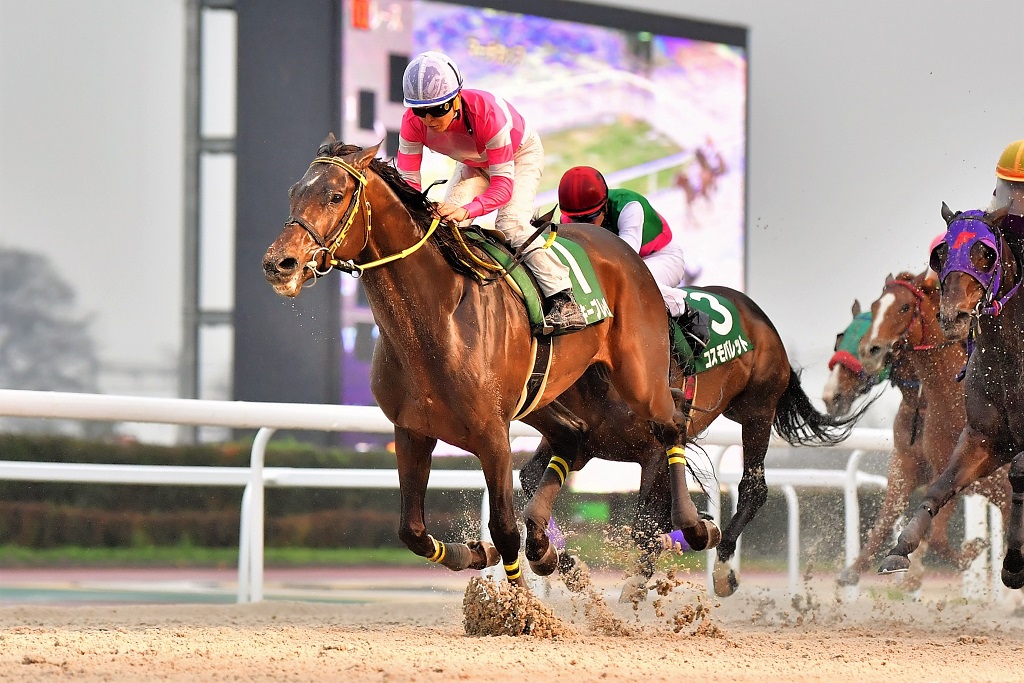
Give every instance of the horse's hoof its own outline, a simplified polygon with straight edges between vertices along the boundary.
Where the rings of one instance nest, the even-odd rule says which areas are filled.
[[[558,564],[559,572],[567,589],[571,592],[579,594],[584,592],[590,585],[588,566],[577,556],[572,555],[567,552],[563,552],[559,554],[559,560]]]
[[[635,604],[646,600],[648,588],[646,579],[642,576],[637,575],[631,577],[626,580],[619,598],[619,603],[626,603]]]
[[[858,585],[860,576],[859,572],[858,572],[851,567],[848,567],[841,571],[836,580],[837,585],[841,587],[849,587]]]
[[[1001,579],[1003,584],[1010,589],[1019,589],[1024,587],[1024,571],[1016,572],[1011,572],[1005,569],[1001,570]]]
[[[882,563],[878,570],[878,574],[886,575],[891,574],[905,572],[910,569],[910,559],[901,555],[889,555]]]
[[[548,576],[552,574],[558,566],[559,562],[559,555],[553,544],[549,543],[543,556],[536,561],[530,560],[529,564],[532,571],[539,576]]]
[[[470,569],[481,570],[498,564],[502,559],[500,554],[495,547],[491,543],[482,541],[468,541],[467,545],[471,551],[473,556],[473,560],[469,566]]]
[[[737,578],[733,569],[727,562],[716,562],[712,576],[715,595],[719,597],[729,597],[735,593],[739,585]]]

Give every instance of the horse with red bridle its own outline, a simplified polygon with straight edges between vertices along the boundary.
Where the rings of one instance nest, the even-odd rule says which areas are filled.
[[[1008,480],[1013,493],[1008,515],[1004,507],[1004,520],[1008,520],[1007,549],[1002,572],[1003,583],[1012,589],[1024,586],[1024,389],[1020,383],[1024,367],[1024,298],[1016,296],[1023,278],[1024,237],[1005,235],[1000,227],[1007,214],[1006,208],[989,213],[978,210],[954,213],[943,203],[942,214],[948,228],[943,240],[931,253],[931,268],[939,274],[941,290],[937,316],[945,338],[958,344],[966,342],[968,358],[965,368],[956,376],[964,382],[959,394],[964,398],[966,416],[947,465],[930,484],[920,505],[912,514],[897,543],[879,569],[880,574],[905,571],[909,565],[908,557],[928,534],[934,518],[954,496],[985,477],[1000,476],[996,471],[1009,463]]]
[[[859,357],[866,374],[880,373],[887,365],[899,372],[905,365],[917,382],[915,414],[910,416],[910,446],[920,446],[905,453],[894,453],[892,462],[902,466],[896,472],[890,467],[886,499],[894,505],[888,509],[884,505],[875,534],[852,569],[862,571],[877,551],[883,537],[889,533],[896,518],[905,508],[912,493],[946,468],[966,420],[964,395],[955,378],[966,361],[966,350],[960,341],[946,339],[938,322],[939,299],[938,282],[934,271],[927,270],[917,275],[905,272],[887,278],[879,298],[871,304],[872,323],[859,345]],[[962,570],[985,548],[983,543],[975,543],[957,550],[949,543],[948,528],[954,509],[951,505],[939,511],[930,535],[930,548]],[[988,476],[972,486],[969,492],[984,496],[1008,512],[1009,492],[1004,479]]]
[[[462,227],[439,219],[434,203],[405,183],[394,168],[375,158],[377,147],[362,149],[337,143],[332,136],[323,143],[302,178],[290,188],[290,215],[279,237],[269,247],[262,263],[266,278],[279,294],[295,298],[305,283],[337,268],[360,276],[380,332],[372,362],[371,389],[381,409],[395,425],[395,444],[401,494],[400,538],[412,552],[456,571],[488,567],[502,561],[509,581],[525,586],[518,559],[521,539],[514,510],[509,424],[519,411],[524,389],[534,371],[530,350],[534,342],[526,308],[516,292],[491,270],[480,271],[484,253],[468,243]],[[669,382],[669,330],[659,289],[640,257],[609,231],[565,224],[558,232],[585,249],[613,316],[577,332],[551,339],[552,359],[543,388],[523,420],[547,435],[565,428],[564,414],[544,409],[595,365],[604,367],[619,396],[660,444],[670,472],[673,497],[672,521],[696,547],[714,547],[721,534],[715,525],[701,518],[687,490],[683,450],[686,416],[677,408]],[[444,542],[428,534],[424,503],[433,450],[438,438],[478,456],[490,498],[489,528],[494,544]]]

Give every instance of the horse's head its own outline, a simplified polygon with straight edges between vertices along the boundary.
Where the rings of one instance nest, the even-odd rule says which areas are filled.
[[[265,277],[277,293],[290,297],[297,296],[305,281],[326,274],[334,266],[354,259],[365,248],[369,235],[369,204],[364,192],[367,181],[366,171],[376,154],[379,145],[364,149],[348,146],[338,147],[332,133],[322,144],[317,155],[301,179],[289,189],[290,213],[281,233],[268,249],[263,260]]]
[[[858,345],[858,354],[866,373],[877,374],[893,362],[894,358],[906,345],[919,343],[924,334],[924,307],[929,297],[935,294],[933,282],[927,278],[927,274],[915,275],[904,272],[894,277],[890,274],[887,278],[881,296],[871,304],[872,324]]]
[[[830,375],[821,396],[830,417],[841,417],[849,414],[856,399],[866,393],[887,375],[887,370],[881,375],[870,375],[865,372],[857,354],[858,344],[871,325],[871,311],[862,312],[859,301],[855,300],[852,309],[853,319],[846,329],[836,335],[834,353],[828,364]]]
[[[931,268],[938,273],[941,290],[939,319],[943,332],[949,339],[962,340],[967,338],[974,320],[984,313],[990,313],[993,305],[998,313],[999,302],[993,301],[1000,289],[1004,275],[1003,258],[1009,251],[999,229],[1008,212],[1007,206],[989,213],[979,210],[954,212],[943,202],[942,215],[947,225],[947,231],[943,239],[932,251],[930,257]]]

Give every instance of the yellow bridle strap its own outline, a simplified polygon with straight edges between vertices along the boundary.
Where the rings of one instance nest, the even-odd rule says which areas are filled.
[[[337,157],[317,157],[311,163],[309,168],[318,163],[334,165],[343,169],[360,183],[353,192],[352,203],[352,208],[348,215],[347,221],[331,244],[326,247],[327,254],[331,256],[344,240],[355,219],[362,190],[367,186],[367,179],[365,175],[352,165]],[[366,234],[366,243],[368,243],[372,224],[371,220],[372,210],[368,200],[362,208],[365,214]],[[340,262],[332,258],[328,261],[330,266],[337,266]]]
[[[553,230],[548,232],[549,233],[542,248],[546,249],[550,247],[555,240],[557,236],[557,232]]]
[[[560,485],[563,485],[570,469],[568,463],[558,456],[553,455],[548,463],[547,468],[555,472],[560,481]]]
[[[521,574],[519,559],[517,558],[512,564],[503,564],[508,580],[515,580],[519,578]]]
[[[678,464],[686,466],[685,449],[675,446],[666,450],[669,465]]]
[[[360,271],[364,271],[405,257],[413,253],[423,246],[439,225],[440,219],[435,218],[432,222],[426,234],[415,244],[399,253],[364,264],[360,264],[357,266]],[[331,264],[336,265],[339,261],[332,259]]]
[[[319,163],[326,163],[341,167],[345,170],[363,185],[365,186],[367,182],[366,176],[352,165],[337,157],[317,157],[312,161],[310,166]]]
[[[445,544],[436,540],[431,536],[430,539],[434,545],[434,553],[427,558],[430,562],[438,563],[442,562],[446,554]]]

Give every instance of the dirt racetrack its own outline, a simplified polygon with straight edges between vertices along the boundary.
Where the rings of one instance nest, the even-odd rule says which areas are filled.
[[[917,683],[963,681],[1018,681],[1024,678],[1019,664],[1024,647],[1024,618],[1015,614],[1016,595],[995,604],[964,602],[955,577],[930,577],[919,601],[907,600],[884,579],[866,576],[860,600],[843,604],[829,577],[807,580],[798,601],[788,597],[783,577],[746,576],[738,594],[722,601],[706,598],[697,583],[661,580],[660,589],[636,606],[617,603],[620,576],[595,575],[589,597],[573,596],[557,581],[542,602],[562,634],[479,636],[467,635],[463,593],[471,576],[429,573],[437,589],[380,593],[335,590],[335,603],[273,599],[254,605],[219,604],[9,605],[0,607],[0,681],[476,681],[542,681],[549,683],[596,681],[913,681]]]

